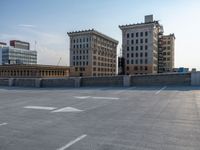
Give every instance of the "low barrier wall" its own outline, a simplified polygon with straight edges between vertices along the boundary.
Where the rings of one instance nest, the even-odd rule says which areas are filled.
[[[29,79],[31,78],[24,79],[20,78],[16,79],[11,78],[7,79],[3,78],[0,78],[0,86],[8,86],[29,87],[44,87],[42,88],[49,87],[72,87],[70,88],[77,87],[119,87],[140,86],[153,86],[160,85],[158,86],[173,85],[180,85],[184,86],[193,85],[200,85],[200,72],[191,72],[193,73],[171,74],[164,74],[146,75],[124,76],[120,76],[98,77],[80,77],[58,78],[54,78],[50,79],[42,78],[44,79],[34,78]]]
[[[147,86],[168,85],[190,85],[191,83],[191,75],[192,74],[188,73],[180,74],[163,74],[149,75],[145,75],[131,76],[130,82],[130,86]]]
[[[80,86],[83,87],[103,87],[107,86],[112,87],[119,87],[121,86],[122,88],[123,84],[123,76],[111,76],[107,77],[85,77],[81,78],[80,82]]]

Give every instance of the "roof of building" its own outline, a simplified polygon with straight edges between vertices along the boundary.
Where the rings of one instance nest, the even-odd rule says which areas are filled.
[[[76,35],[87,34],[95,34],[110,40],[117,44],[118,44],[118,41],[100,32],[94,29],[88,29],[90,30],[85,30],[77,31],[69,32],[67,33],[69,37],[70,36]]]
[[[13,68],[35,68],[39,69],[42,68],[40,69],[45,68],[52,68],[56,69],[54,68],[61,69],[68,69],[71,67],[67,66],[63,66],[49,65],[35,64],[11,64],[7,65],[0,65],[1,70],[3,68],[7,68],[7,69],[15,67]]]
[[[155,24],[159,25],[159,21],[155,21],[151,22],[147,22],[145,24],[143,21],[143,23],[129,24],[123,25],[119,25],[119,28],[122,29],[128,27],[139,26],[146,25]]]

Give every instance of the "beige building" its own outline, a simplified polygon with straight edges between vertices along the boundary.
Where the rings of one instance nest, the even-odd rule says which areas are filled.
[[[70,72],[70,68],[68,67],[63,66],[59,66],[41,65],[31,65],[19,64],[15,64],[13,65],[0,65],[0,78],[56,78],[69,77]]]
[[[73,32],[69,32],[68,35],[70,38],[70,61],[71,73],[69,73],[73,76],[109,76],[116,75],[116,69],[117,49],[118,41],[93,29],[91,30],[79,31]]]
[[[175,35],[173,34],[169,34],[171,35],[165,35],[162,37],[163,57],[163,72],[172,72],[174,67],[174,57],[175,41]]]
[[[122,45],[123,57],[125,60],[125,74],[146,74],[157,73],[158,67],[158,42],[160,29],[162,28],[158,21],[154,21],[152,15],[148,15],[150,16],[145,16],[145,22],[143,23],[134,24],[126,25],[119,26],[119,27],[122,31]]]

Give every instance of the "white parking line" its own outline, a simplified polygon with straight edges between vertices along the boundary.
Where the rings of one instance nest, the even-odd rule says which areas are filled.
[[[85,96],[76,96],[73,98],[82,99],[89,99],[87,98],[96,99],[104,99],[107,100],[105,99],[110,100],[118,100],[120,98],[114,97],[99,97]]]
[[[8,124],[4,122],[5,123],[1,123],[0,126],[3,126]]]
[[[88,135],[83,135],[70,142],[69,143],[62,147],[57,149],[58,150],[65,150],[70,147],[74,144],[86,137]]]
[[[80,112],[84,111],[73,107],[65,107],[63,108],[51,111],[52,113],[59,112]]]
[[[114,100],[118,100],[120,98],[112,97],[92,97],[90,98],[97,99],[103,99]]]
[[[57,108],[55,107],[51,107],[37,106],[25,106],[24,108],[30,109],[34,109],[45,110],[55,110]]]
[[[167,86],[165,86],[159,90],[155,93],[157,95],[158,94],[163,90],[167,88]]]

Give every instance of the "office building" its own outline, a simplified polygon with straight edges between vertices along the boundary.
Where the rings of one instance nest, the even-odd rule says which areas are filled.
[[[13,48],[23,49],[30,50],[30,43],[17,40],[11,40],[10,42],[10,46],[15,47]]]
[[[162,73],[164,69],[165,61],[164,63],[165,57],[162,55],[166,53],[164,53],[162,41],[165,40],[165,36],[163,36],[164,31],[163,27],[159,22],[154,20],[152,15],[147,15],[149,16],[145,16],[144,23],[140,23],[127,25],[122,25],[118,27],[122,30],[122,55],[125,61],[125,74],[129,75],[130,74],[151,74]],[[173,59],[169,59],[173,61],[175,60]],[[172,57],[175,55],[171,55]]]
[[[10,42],[11,45],[9,46],[5,46],[7,45],[0,46],[0,64],[32,64],[37,64],[37,51],[29,49],[29,43],[24,42]],[[20,43],[23,43],[21,46]],[[14,43],[14,47],[12,46]]]
[[[112,38],[93,29],[91,30],[79,31],[73,32],[69,32],[68,35],[70,38],[70,67],[75,69],[71,69],[72,76],[109,76],[116,75],[116,71],[117,49],[118,41],[117,41]]]
[[[162,38],[163,42],[162,40],[163,44],[162,43],[163,50],[163,72],[172,72],[174,67],[174,56],[175,42],[175,38],[174,34],[169,34],[171,35],[164,35]]]

